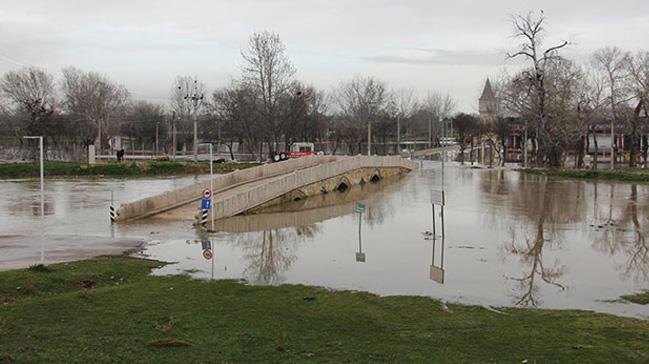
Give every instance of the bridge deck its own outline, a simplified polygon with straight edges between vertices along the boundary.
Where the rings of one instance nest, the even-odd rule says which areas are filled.
[[[418,168],[415,162],[397,157],[360,156],[350,157],[322,156],[312,156],[251,168],[217,176],[212,181],[214,192],[213,199],[214,205],[212,210],[218,218],[234,216],[300,188],[362,168],[398,168],[408,170]],[[131,221],[156,215],[163,218],[174,219],[186,219],[195,215],[202,190],[210,186],[210,180],[187,187],[123,205],[118,209],[118,222]]]

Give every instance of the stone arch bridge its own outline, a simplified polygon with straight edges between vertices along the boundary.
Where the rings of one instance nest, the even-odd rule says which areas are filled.
[[[417,163],[400,157],[362,156],[345,157],[341,156],[310,156],[251,168],[215,176],[212,181],[215,218],[220,219],[230,217],[254,210],[290,201],[299,201],[313,195],[336,192],[344,192],[353,185],[364,183],[378,182],[382,178],[405,173],[417,168]],[[121,205],[117,211],[116,222],[121,223],[152,217],[179,220],[193,219],[197,211],[199,199],[203,190],[210,187],[210,181],[206,180],[189,186]]]

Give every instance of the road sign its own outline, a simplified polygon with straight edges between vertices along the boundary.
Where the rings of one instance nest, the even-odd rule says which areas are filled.
[[[430,266],[430,279],[440,284],[444,284],[444,280],[445,272],[443,268],[435,266]]]
[[[203,199],[211,199],[212,193],[210,189],[204,189],[202,196]]]
[[[364,213],[365,211],[365,205],[363,203],[357,202],[356,205],[356,212],[359,213]]]
[[[209,199],[205,199],[205,198],[201,200],[201,204],[200,208],[204,210],[209,210],[211,207],[211,200]]]
[[[203,251],[204,250],[208,250],[212,248],[211,243],[212,242],[208,239],[201,241]]]
[[[213,258],[213,254],[211,250],[209,249],[203,250],[203,254],[202,252],[203,257],[207,260],[209,260]]]
[[[432,190],[430,191],[431,199],[431,203],[435,205],[442,206],[446,205],[445,204],[445,195],[443,190]]]
[[[366,258],[365,253],[359,252],[357,252],[356,255],[356,262],[366,262]]]

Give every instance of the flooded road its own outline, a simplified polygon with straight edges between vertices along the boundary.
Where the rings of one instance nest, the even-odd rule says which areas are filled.
[[[153,272],[159,274],[186,272],[197,278],[242,279],[261,284],[301,283],[341,289],[362,290],[384,295],[422,295],[450,301],[484,305],[587,309],[649,319],[649,306],[618,302],[618,296],[649,289],[649,242],[644,238],[649,230],[649,185],[550,179],[502,170],[481,170],[446,165],[442,174],[441,163],[427,162],[422,168],[401,179],[355,187],[344,193],[332,193],[278,207],[263,214],[240,216],[217,223],[218,233],[207,236],[184,223],[150,219],[134,224],[111,227],[108,220],[109,191],[114,189],[117,200],[126,201],[193,182],[193,178],[100,181],[61,180],[46,184],[46,216],[44,224],[49,234],[69,234],[146,239],[149,243],[143,254],[152,258],[177,262]],[[37,181],[0,182],[0,234],[37,234],[39,209]],[[445,190],[444,238],[432,239],[433,219],[430,190]],[[210,238],[214,245],[214,260],[205,260],[201,240]],[[441,235],[440,207],[435,206],[436,232]],[[355,210],[356,202],[363,202],[367,207],[360,220]]]

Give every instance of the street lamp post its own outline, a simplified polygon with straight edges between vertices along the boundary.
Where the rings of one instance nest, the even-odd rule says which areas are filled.
[[[210,165],[210,188],[211,196],[210,194],[211,224],[211,230],[215,232],[214,224],[215,226],[215,219],[214,214],[215,216],[214,202],[213,179],[214,181],[213,174],[213,148],[212,143],[202,143],[199,145],[208,145],[209,147]]]
[[[44,160],[43,141],[43,136],[23,136],[24,139],[39,139],[39,152],[40,158],[39,156],[40,172],[40,199],[41,221],[41,233],[42,231],[42,225],[44,222],[44,165],[43,158]],[[41,251],[41,264],[44,260],[44,248]]]
[[[159,120],[157,123],[156,121],[155,138],[155,153],[156,155],[159,154],[159,124],[160,126]]]
[[[368,106],[368,132],[367,136],[368,138],[367,155],[370,156],[371,156],[371,125],[372,125],[371,121],[371,117],[372,107],[371,102]]]

